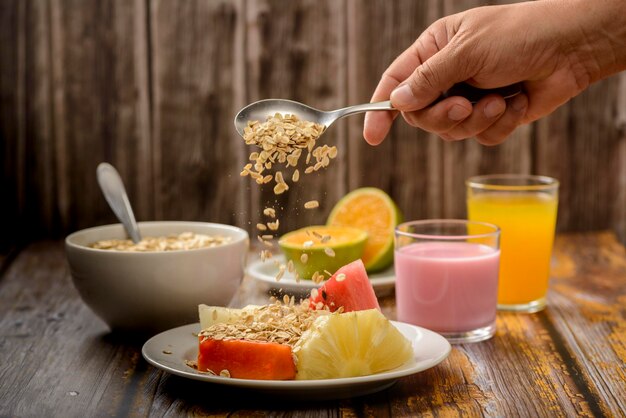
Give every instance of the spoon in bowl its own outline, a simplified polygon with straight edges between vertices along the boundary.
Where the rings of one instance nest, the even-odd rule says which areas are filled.
[[[97,179],[104,196],[106,200],[118,219],[124,226],[128,235],[135,244],[141,241],[141,235],[121,177],[115,168],[111,165],[107,163],[100,163],[97,168]]]
[[[235,129],[242,137],[248,121],[265,121],[267,117],[276,113],[285,114],[292,114],[303,120],[323,125],[327,128],[337,120],[349,115],[371,111],[388,111],[394,109],[389,101],[361,104],[330,111],[324,111],[316,109],[299,102],[283,99],[266,99],[249,104],[239,111],[234,120]],[[491,89],[481,89],[465,83],[458,83],[442,94],[434,103],[453,96],[461,96],[467,98],[473,105],[489,94],[498,94],[507,99],[516,95],[522,91],[522,85],[519,83],[503,87]]]

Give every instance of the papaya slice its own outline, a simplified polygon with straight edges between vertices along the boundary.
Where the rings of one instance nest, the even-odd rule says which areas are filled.
[[[218,375],[225,375],[233,378],[263,380],[290,380],[295,378],[296,368],[293,360],[291,347],[287,345],[269,342],[262,342],[243,340],[221,340],[200,336],[198,360],[197,365],[199,371],[210,371]]]

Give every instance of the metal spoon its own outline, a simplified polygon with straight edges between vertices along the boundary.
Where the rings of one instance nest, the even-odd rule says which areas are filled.
[[[127,233],[134,243],[141,241],[141,236],[122,180],[116,169],[111,165],[107,163],[100,163],[97,168],[97,179],[104,196],[109,205],[117,217],[124,226]]]
[[[251,103],[239,111],[234,120],[234,124],[237,131],[242,136],[248,121],[265,121],[267,117],[276,113],[296,115],[299,119],[317,123],[328,127],[337,120],[348,115],[370,111],[387,110],[393,110],[390,101],[362,104],[331,111],[324,111],[316,109],[299,102],[282,99],[267,99]],[[458,83],[442,94],[434,103],[451,96],[464,96],[472,103],[476,103],[482,98],[489,94],[499,94],[505,99],[515,96],[523,90],[520,83],[499,88],[489,89],[481,89],[465,83]]]

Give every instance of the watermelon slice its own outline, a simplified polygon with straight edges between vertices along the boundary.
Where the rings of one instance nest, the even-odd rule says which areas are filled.
[[[339,307],[343,306],[344,312],[372,309],[381,310],[373,288],[366,272],[363,262],[359,259],[348,264],[337,270],[334,275],[319,288],[311,292],[310,303],[311,307],[315,309],[325,306],[332,312],[336,311]]]

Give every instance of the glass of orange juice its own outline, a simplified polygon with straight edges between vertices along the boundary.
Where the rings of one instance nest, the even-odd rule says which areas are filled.
[[[554,238],[557,214],[559,182],[553,178],[543,176],[508,174],[470,177],[466,182],[468,219],[474,221],[488,222],[499,226],[501,230],[501,248],[498,296],[498,309],[528,313],[540,311],[545,307],[549,279],[550,261]]]

